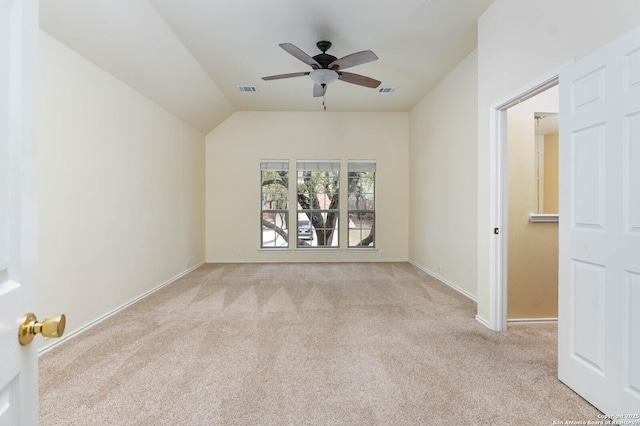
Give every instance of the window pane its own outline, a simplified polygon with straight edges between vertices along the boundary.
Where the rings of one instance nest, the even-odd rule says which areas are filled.
[[[375,162],[356,162],[349,162],[349,173],[348,177],[349,191],[348,197],[349,237],[348,247],[375,247]]]
[[[338,225],[339,211],[339,162],[314,162],[307,161],[298,163],[297,190],[298,220],[298,247],[308,248],[317,247],[339,247],[339,229]]]
[[[264,161],[261,164],[261,248],[287,248],[289,245],[288,241],[289,237],[288,192],[288,162],[284,161],[276,161],[272,162]]]
[[[374,213],[370,211],[362,212],[364,211],[349,211],[349,247],[374,247]]]
[[[263,212],[262,219],[262,248],[284,248],[288,247],[288,212],[284,211],[278,212]]]

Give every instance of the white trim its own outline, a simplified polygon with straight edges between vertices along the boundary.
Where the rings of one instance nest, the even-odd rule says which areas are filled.
[[[506,114],[507,109],[548,89],[559,84],[559,78],[560,70],[575,60],[570,60],[533,81],[499,101],[490,105],[490,138],[489,142],[490,164],[490,229],[486,232],[493,232],[494,227],[499,229],[499,235],[494,235],[490,238],[489,263],[489,273],[490,277],[489,288],[489,318],[488,327],[495,331],[507,331],[507,258],[508,250],[507,246],[508,222],[507,177],[507,146],[505,142],[507,137]]]
[[[205,263],[218,264],[223,264],[227,263],[229,264],[244,263],[248,264],[257,263],[376,263],[394,263],[407,262],[411,263],[407,258],[385,258],[375,257],[372,259],[351,259],[347,258],[325,259],[248,259],[237,260],[237,258],[225,260],[226,259],[207,259]]]
[[[409,261],[409,263],[436,279],[440,281],[471,300],[477,303],[477,298],[476,296],[461,288],[455,284],[447,280],[443,277],[432,271],[418,264],[413,261]]]
[[[491,327],[488,321],[476,314],[475,319],[477,321],[487,328],[491,329]]]
[[[558,318],[525,318],[521,319],[509,319],[508,322],[509,325],[516,325],[523,324],[521,325],[532,324],[545,324],[556,323],[558,322]]]
[[[566,66],[575,62],[576,60],[572,59],[538,78],[523,86],[518,90],[513,91],[510,95],[504,97],[500,100],[493,103],[490,108],[500,110],[506,110],[513,106],[517,105],[558,84],[560,71]]]
[[[146,297],[177,280],[187,274],[205,264],[205,261],[203,261],[180,273],[166,281],[153,288],[94,320],[87,324],[60,338],[48,340],[46,344],[38,350],[38,356],[42,355],[72,338],[77,336],[93,327],[108,318],[118,313],[137,302]]]
[[[538,214],[532,213],[528,216],[530,216],[530,221],[533,223],[558,223],[559,221],[559,214]]]
[[[507,156],[506,144],[499,143],[507,137],[507,122],[506,109],[500,107],[492,107],[490,117],[490,204],[491,208],[490,217],[491,229],[488,231],[493,233],[490,243],[490,292],[489,328],[495,331],[506,331],[507,327],[506,320],[506,304],[507,300],[506,287],[507,265],[507,252],[505,248],[508,234],[508,204],[506,200],[507,192],[507,168],[505,164]],[[494,233],[494,229],[498,229],[498,234]]]
[[[306,248],[296,247],[292,251],[299,252],[342,252],[345,250],[341,247],[321,246],[310,246]]]

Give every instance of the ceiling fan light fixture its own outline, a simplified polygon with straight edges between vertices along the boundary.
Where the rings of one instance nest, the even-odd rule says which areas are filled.
[[[338,75],[335,71],[327,69],[317,69],[310,72],[309,75],[313,81],[317,84],[321,85],[325,85],[330,83],[338,79]]]

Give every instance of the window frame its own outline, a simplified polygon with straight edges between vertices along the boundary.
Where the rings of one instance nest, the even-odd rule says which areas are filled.
[[[260,240],[260,249],[269,250],[288,250],[290,247],[291,234],[290,236],[290,224],[291,224],[289,211],[290,209],[290,183],[289,160],[260,160]],[[279,172],[286,172],[287,185],[281,193],[286,195],[284,208],[265,208],[264,181],[264,171]],[[270,230],[274,234],[273,245],[265,245],[265,230],[264,219],[265,215],[273,214],[275,223],[279,214],[282,216],[285,228],[280,227],[281,230],[287,232],[287,237],[286,239],[275,230]],[[277,245],[278,238],[284,239],[284,245]]]
[[[376,248],[376,240],[375,236],[376,222],[376,206],[377,198],[376,194],[377,178],[377,164],[376,160],[348,160],[347,165],[347,213],[348,225],[347,248],[360,250],[365,249],[371,250]],[[371,178],[372,182],[371,192],[364,193],[371,197],[371,202],[367,201],[370,197],[365,197],[365,208],[351,208],[351,187],[352,173],[373,173]],[[372,221],[369,234],[363,237],[363,232],[362,222],[359,222],[360,227],[351,228],[352,219],[352,214],[357,215],[361,218],[363,214],[371,216]],[[360,238],[358,244],[352,245],[351,240],[352,229],[360,230]],[[371,235],[372,240],[370,244],[366,245],[358,245],[363,241]]]
[[[307,250],[340,249],[340,221],[342,200],[340,200],[341,196],[341,160],[296,160],[296,249]],[[337,201],[337,205],[332,208],[321,208],[307,209],[300,205],[299,201],[299,197],[302,193],[300,188],[302,176],[300,172],[333,172],[337,173],[331,183],[337,184],[333,191],[316,193],[324,195],[330,194],[330,199]],[[300,214],[311,215],[310,219],[310,232],[311,238],[308,243],[300,239]],[[327,232],[331,232],[332,245],[317,245],[318,235],[319,230]],[[319,215],[324,216],[323,223],[325,228],[318,228],[313,222],[313,215]],[[335,223],[331,229],[326,227],[326,219],[331,212],[335,219]]]

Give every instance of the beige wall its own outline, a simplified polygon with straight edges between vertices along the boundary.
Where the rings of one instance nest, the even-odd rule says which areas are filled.
[[[411,110],[410,117],[410,221],[409,243],[411,261],[472,297],[476,296],[476,214],[477,120],[477,54],[475,50],[453,70]],[[443,268],[439,273],[438,266]]]
[[[277,112],[237,112],[206,136],[206,257],[208,262],[317,261],[369,261],[406,260],[408,256],[408,158],[409,120],[408,113]],[[296,250],[295,244],[287,251],[260,250],[260,204],[259,163],[265,159],[289,159],[291,172],[295,171],[295,160],[300,159],[316,159],[341,160],[343,172],[349,159],[371,159],[377,161],[376,184],[376,250],[346,250],[346,232],[340,232],[340,249]],[[346,192],[342,198],[341,223],[346,223]],[[341,175],[342,187],[346,187],[346,173]]]
[[[40,187],[40,246],[41,304],[43,315],[64,310],[69,314],[69,330],[77,328],[184,270],[187,258],[192,265],[204,258],[203,244],[209,261],[352,260],[412,260],[428,270],[443,263],[445,279],[478,297],[478,317],[485,321],[489,318],[490,282],[489,248],[494,224],[490,222],[489,109],[573,58],[580,57],[640,23],[640,3],[636,0],[539,0],[496,0],[478,22],[477,79],[477,151],[466,136],[473,128],[473,120],[457,121],[447,112],[443,124],[426,115],[456,103],[465,106],[476,94],[473,86],[461,87],[473,79],[469,57],[409,113],[237,112],[206,136],[206,180],[204,174],[202,135],[46,35],[41,36]],[[378,159],[378,248],[385,253],[352,251],[341,251],[269,253],[257,250],[259,223],[255,213],[259,197],[258,162],[262,158],[317,159]],[[425,197],[461,215],[441,222],[449,237],[434,241],[435,227],[419,223],[426,214],[439,214],[423,201],[411,200],[411,226],[409,226],[410,198]],[[463,175],[442,167],[442,188],[429,179],[423,167],[439,167],[439,154]],[[446,139],[462,143],[454,163]],[[476,165],[478,190],[464,173]],[[477,216],[476,226],[465,224],[464,208]],[[203,181],[206,185],[206,241],[201,240],[204,233]],[[444,189],[449,185],[464,192],[464,198]],[[416,158],[409,161],[409,139]],[[476,211],[465,202],[476,198]],[[467,283],[475,268],[476,284]],[[434,186],[423,190],[417,187],[425,182]],[[459,250],[461,260],[450,257]]]
[[[204,136],[49,36],[41,32],[39,43],[40,88],[39,101],[39,246],[40,316],[64,312],[68,319],[67,334],[72,332],[204,260]]]
[[[536,144],[535,112],[558,112],[558,87],[556,86],[508,110],[508,275],[508,301],[507,314],[509,319],[557,318],[558,250],[558,223],[532,223],[529,218],[530,213],[537,213]]]
[[[543,213],[558,213],[559,197],[559,133],[557,132],[544,135],[544,164],[543,203]]]
[[[636,0],[537,0],[496,0],[478,21],[478,193],[477,263],[478,315],[480,320],[489,323],[491,294],[490,271],[490,239],[495,237],[491,230],[497,225],[490,222],[490,107],[515,96],[533,82],[550,73],[573,58],[580,57],[590,52],[640,23],[640,2]]]

